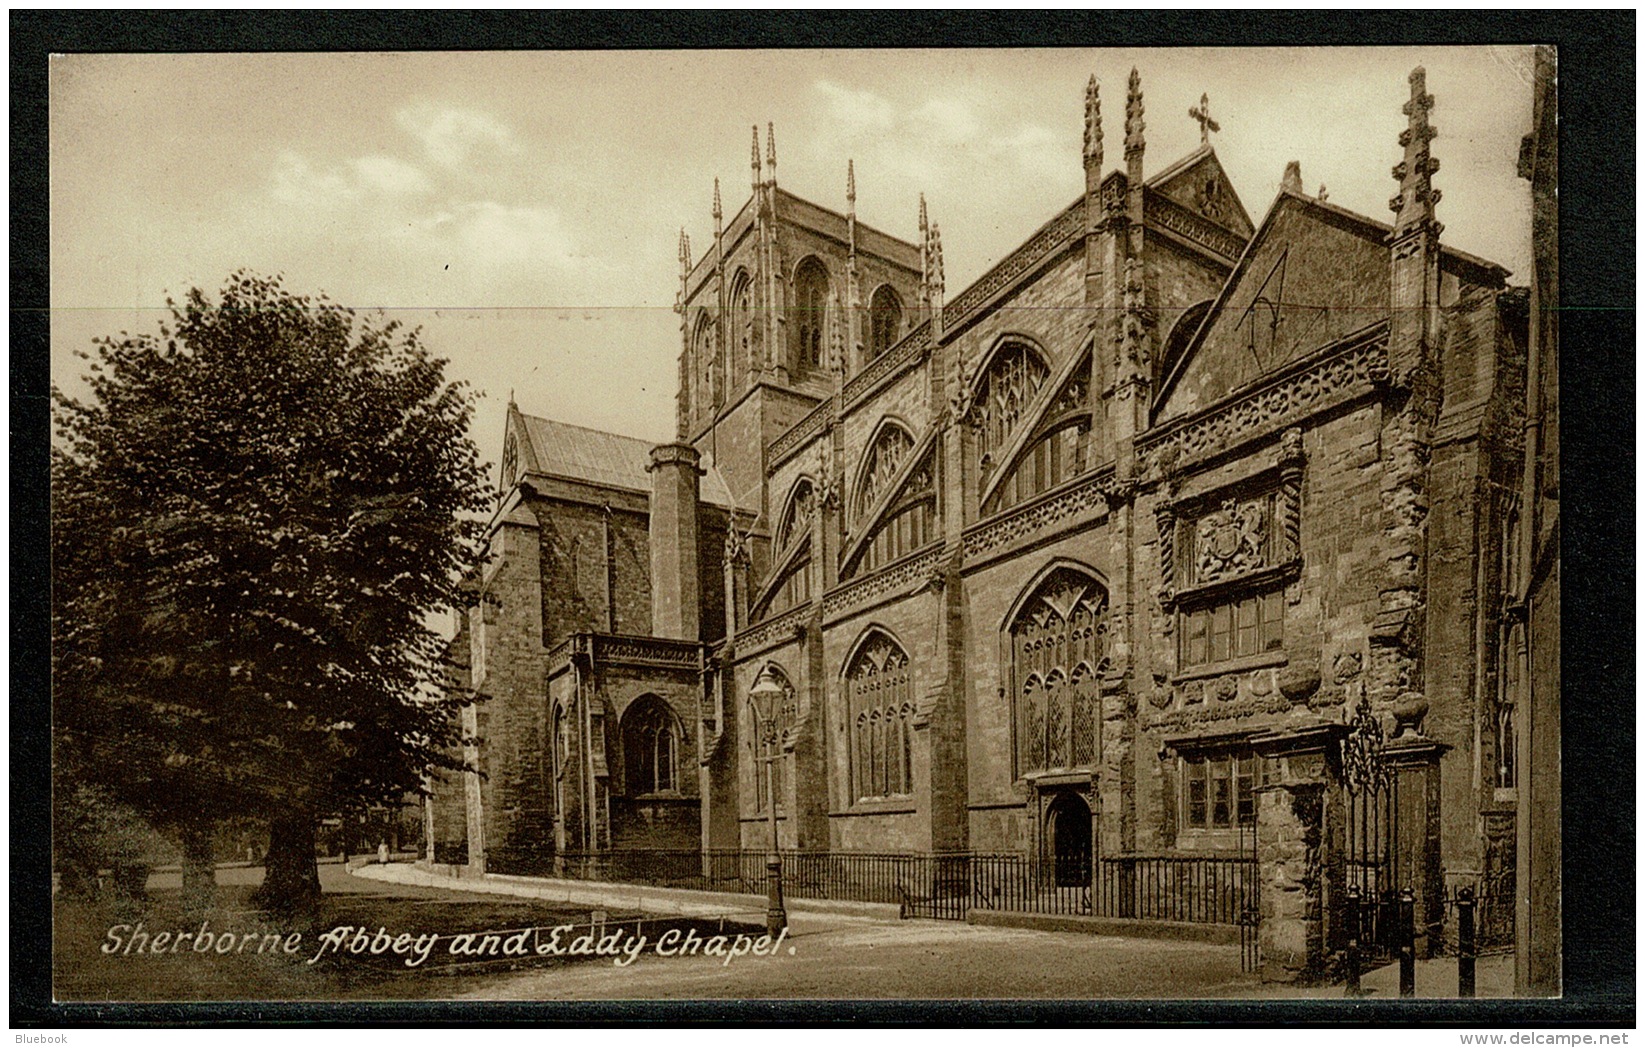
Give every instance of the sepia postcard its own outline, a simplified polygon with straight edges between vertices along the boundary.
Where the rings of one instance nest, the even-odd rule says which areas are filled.
[[[1548,998],[1562,994],[1557,52],[1520,46],[55,54],[49,63],[52,445],[52,995],[58,1003],[1185,1000],[1331,1003]]]

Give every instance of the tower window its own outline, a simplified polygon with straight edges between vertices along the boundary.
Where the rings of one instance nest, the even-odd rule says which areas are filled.
[[[870,302],[867,358],[871,360],[883,354],[895,344],[901,331],[903,316],[902,304],[895,291],[888,285],[882,285],[874,294]]]
[[[793,370],[798,374],[820,369],[823,359],[823,330],[827,312],[826,305],[829,295],[829,280],[826,268],[816,258],[808,258],[798,267],[795,277],[795,301],[792,313],[793,345]]]

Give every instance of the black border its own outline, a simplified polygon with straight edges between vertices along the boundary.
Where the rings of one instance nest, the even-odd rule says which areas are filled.
[[[1625,582],[1633,576],[1635,13],[1631,12],[1012,12],[810,13],[580,12],[12,12],[11,16],[11,628],[13,700],[11,804],[11,1024],[21,1028],[201,1024],[404,1025],[534,1023],[979,1023],[1297,1025],[1633,1025],[1635,1011],[1634,606]],[[1561,146],[1563,482],[1565,605],[1563,625],[1565,998],[1553,1001],[1453,1002],[1346,1001],[1088,1002],[599,1002],[549,1005],[504,1003],[56,1005],[50,999],[49,897],[48,762],[47,472],[49,371],[46,57],[50,52],[774,47],[1231,46],[1266,44],[1464,44],[1552,42],[1559,46]]]

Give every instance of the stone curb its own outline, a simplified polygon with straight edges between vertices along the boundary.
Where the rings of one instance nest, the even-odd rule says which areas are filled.
[[[1051,915],[1012,911],[973,908],[968,912],[967,922],[975,925],[1085,934],[1178,941],[1237,946],[1239,942],[1239,930],[1237,926],[1070,915]]]
[[[351,875],[373,880],[480,893],[501,894],[591,907],[630,908],[644,912],[695,916],[764,915],[767,903],[764,895],[715,892],[501,874],[466,877],[445,875],[405,863],[364,865],[350,870]],[[825,900],[790,899],[785,902],[790,913],[886,921],[899,921],[899,906],[888,904]]]

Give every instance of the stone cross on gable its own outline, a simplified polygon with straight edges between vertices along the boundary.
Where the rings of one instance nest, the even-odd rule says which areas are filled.
[[[1191,107],[1187,114],[1200,125],[1201,141],[1203,146],[1209,143],[1209,132],[1220,132],[1220,126],[1211,116],[1209,110],[1208,95],[1203,93],[1198,107]]]

